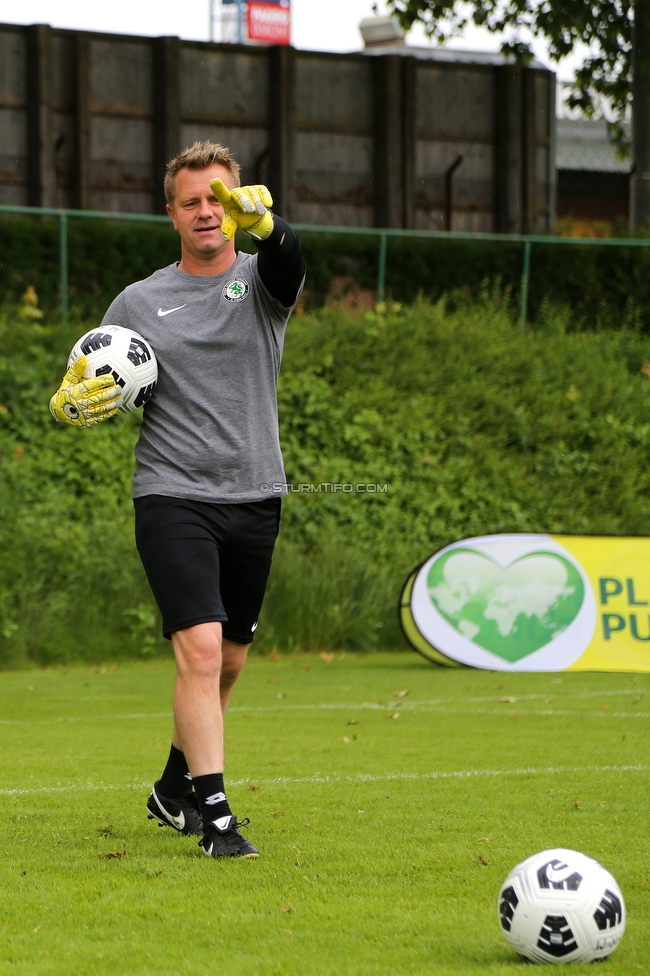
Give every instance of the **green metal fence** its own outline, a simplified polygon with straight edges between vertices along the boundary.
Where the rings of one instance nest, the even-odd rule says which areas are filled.
[[[523,332],[526,328],[532,245],[546,245],[615,247],[650,247],[650,239],[588,238],[574,238],[540,235],[523,235],[392,229],[385,228],[347,227],[320,225],[291,224],[299,234],[314,233],[332,235],[365,236],[378,238],[379,245],[376,293],[378,304],[384,301],[389,238],[407,238],[520,243],[522,247],[522,267],[520,297],[520,326]],[[66,323],[68,315],[68,219],[105,219],[121,221],[160,223],[169,224],[168,217],[155,215],[4,205],[0,205],[0,213],[58,217],[59,225],[60,298],[62,320]]]

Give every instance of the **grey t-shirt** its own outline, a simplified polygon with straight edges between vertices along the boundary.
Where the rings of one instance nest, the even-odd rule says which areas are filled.
[[[135,449],[136,469],[133,480],[133,497],[154,494],[223,503],[252,502],[269,497],[267,486],[286,482],[279,440],[276,391],[285,331],[291,311],[271,296],[260,279],[255,255],[239,253],[233,265],[223,274],[207,277],[188,275],[173,264],[128,287],[112,302],[102,322],[134,329],[149,341],[158,359],[159,379],[153,395],[145,405],[140,437]]]

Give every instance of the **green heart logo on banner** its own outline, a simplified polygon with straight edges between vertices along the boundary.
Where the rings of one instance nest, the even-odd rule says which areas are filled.
[[[512,662],[520,660],[547,644],[563,632],[576,617],[583,603],[584,587],[580,574],[568,560],[556,553],[540,551],[524,555],[504,568],[485,554],[466,548],[457,548],[448,551],[433,562],[428,575],[428,587],[431,600],[442,616],[463,636],[503,659]]]

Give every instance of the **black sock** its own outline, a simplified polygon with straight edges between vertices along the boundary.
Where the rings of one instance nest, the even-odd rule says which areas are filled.
[[[204,826],[225,816],[232,814],[225,794],[224,779],[223,773],[214,773],[195,777],[193,781],[194,789],[197,797]]]
[[[162,795],[168,798],[176,798],[184,795],[192,790],[192,780],[185,757],[184,753],[172,744],[168,760],[161,777],[157,784]]]

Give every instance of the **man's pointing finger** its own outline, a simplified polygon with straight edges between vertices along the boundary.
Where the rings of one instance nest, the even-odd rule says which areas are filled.
[[[226,186],[221,179],[216,179],[210,181],[210,186],[215,197],[222,205],[225,209],[232,203],[232,193]]]

